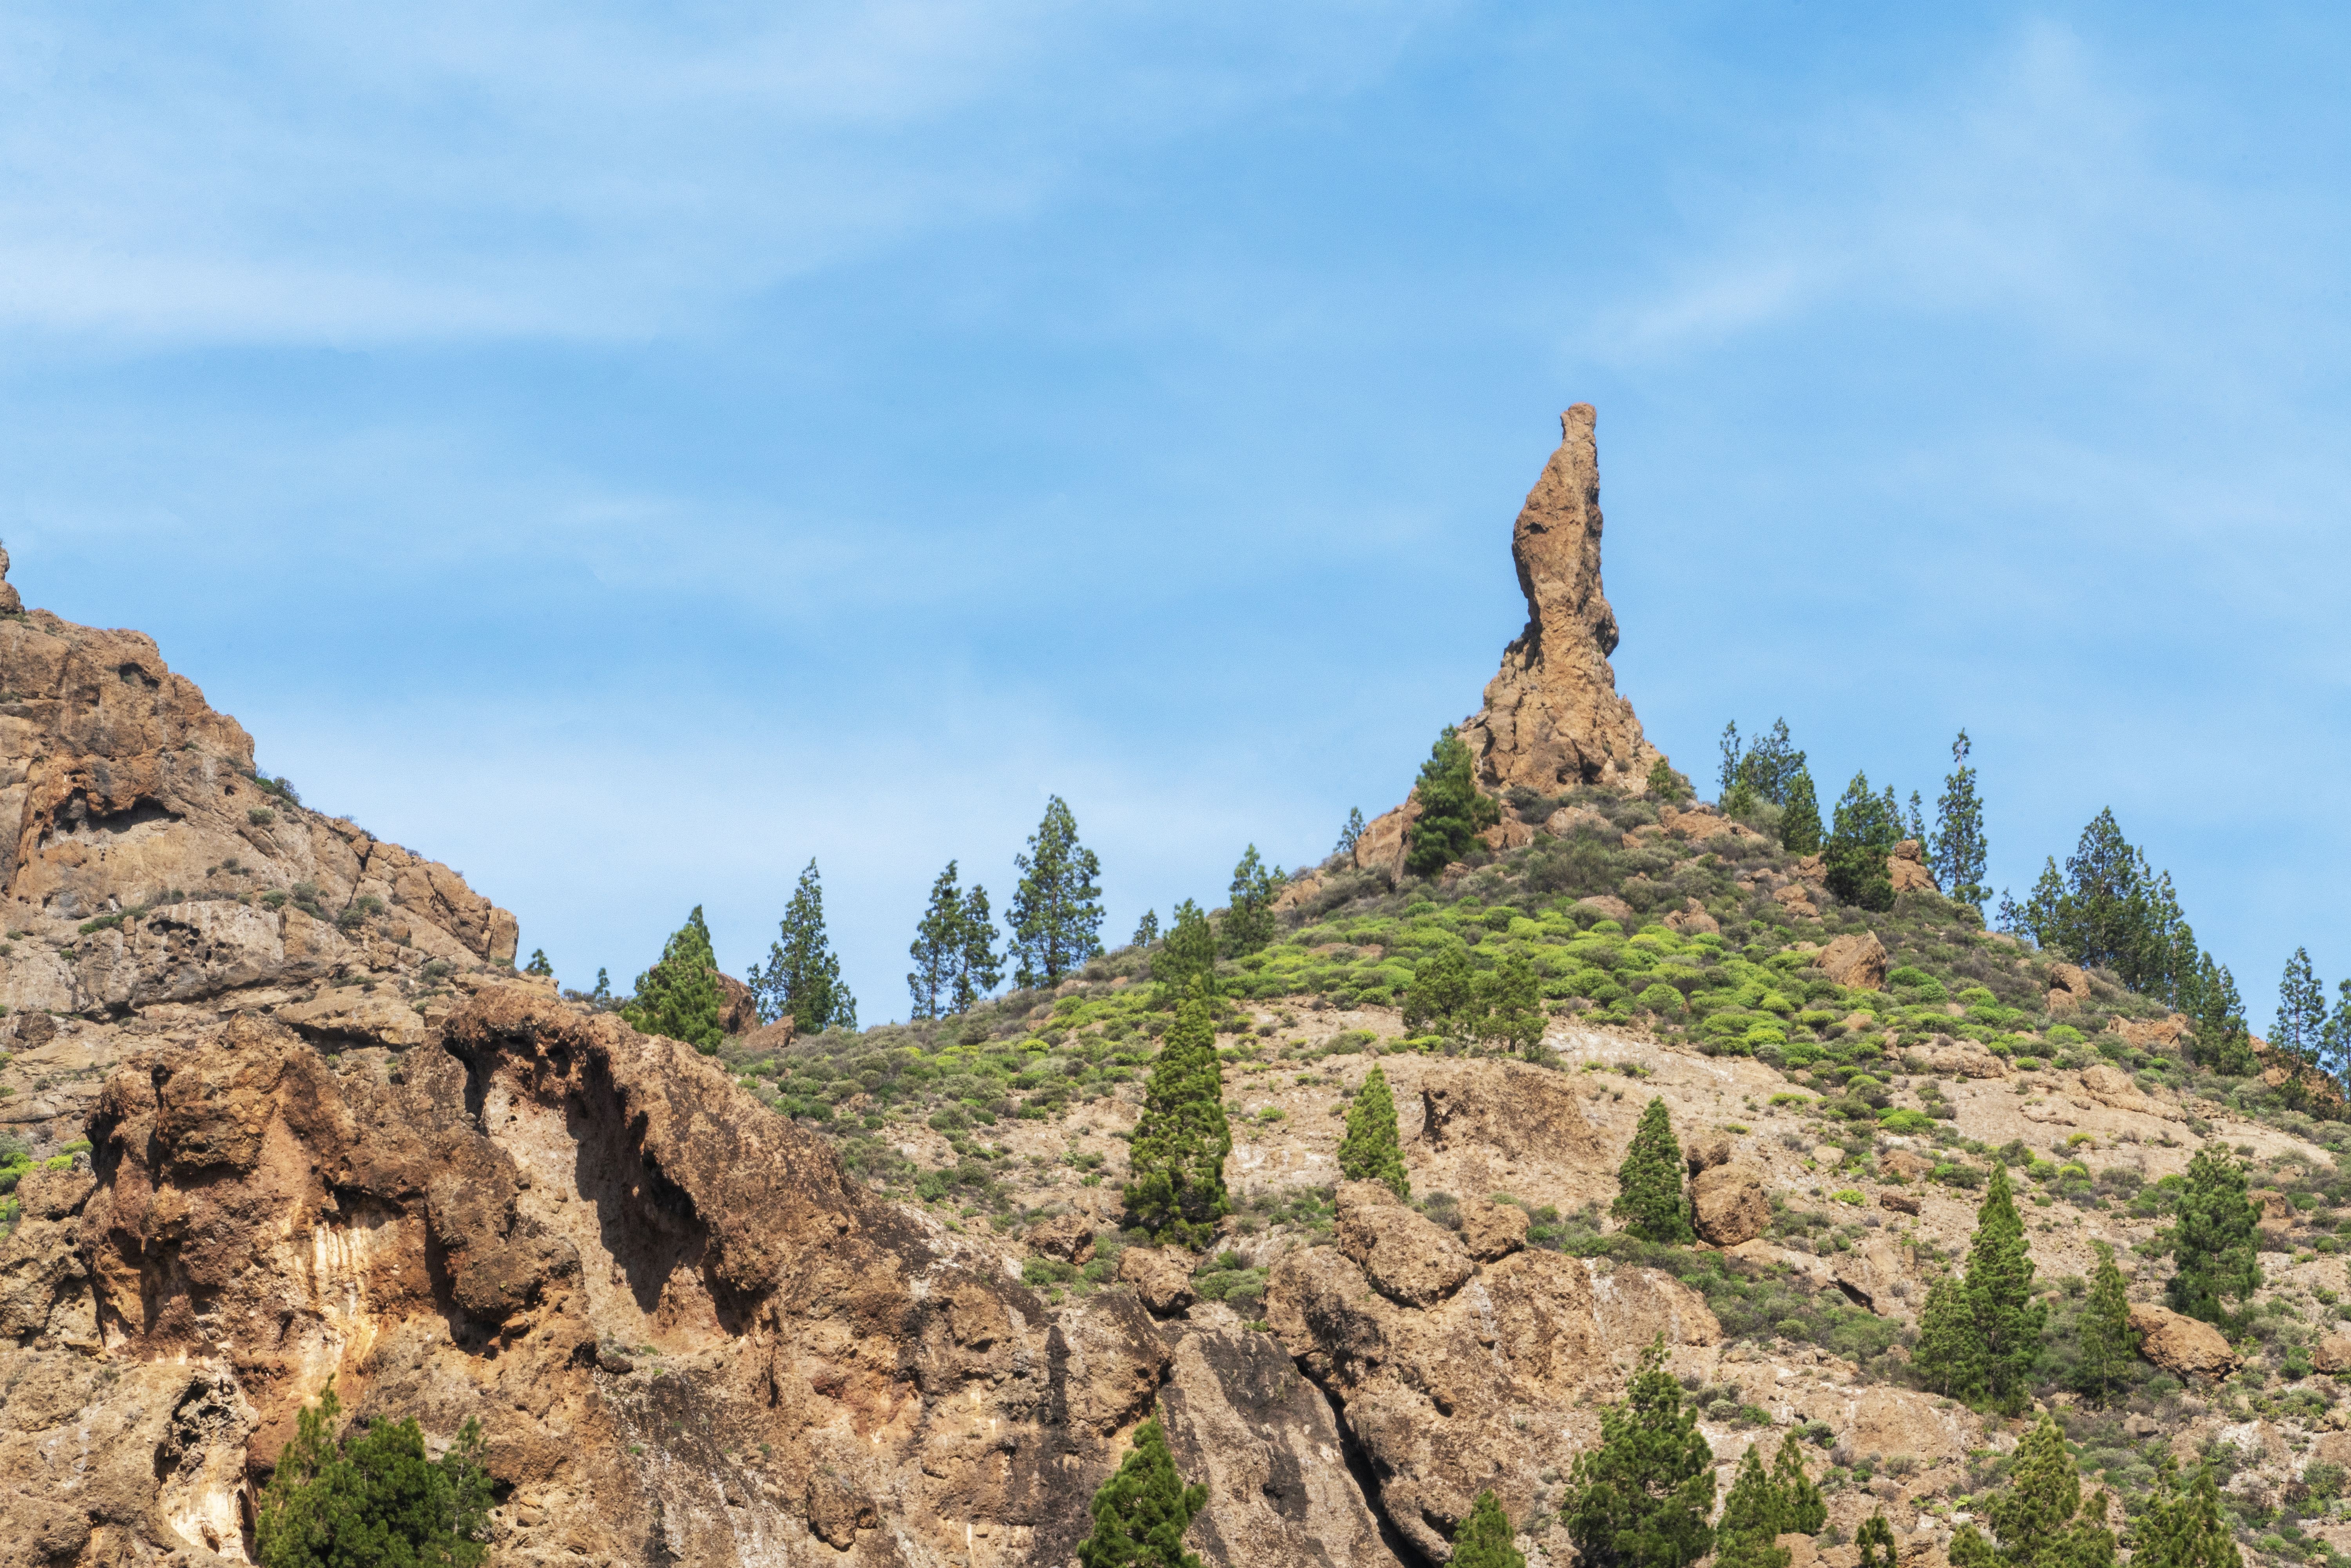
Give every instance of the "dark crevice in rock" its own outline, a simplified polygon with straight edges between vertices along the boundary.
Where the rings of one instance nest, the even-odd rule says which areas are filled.
[[[1371,1457],[1357,1437],[1348,1421],[1344,1402],[1321,1381],[1313,1377],[1303,1358],[1296,1358],[1299,1374],[1318,1389],[1328,1405],[1341,1439],[1342,1455],[1347,1469],[1373,1518],[1377,1521],[1383,1543],[1405,1568],[1440,1568],[1392,1520]]]

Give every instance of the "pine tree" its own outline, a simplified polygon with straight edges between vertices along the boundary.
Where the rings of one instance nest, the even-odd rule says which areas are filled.
[[[1946,1273],[1932,1284],[1921,1312],[1918,1342],[1913,1353],[1913,1364],[1925,1385],[1948,1397],[1970,1402],[1979,1397],[1985,1377],[1981,1345],[1976,1335],[1972,1303],[1961,1278]]]
[[[2096,1258],[2089,1294],[2079,1325],[2079,1380],[2083,1391],[2103,1404],[2113,1385],[2137,1354],[2137,1335],[2131,1326],[2125,1283],[2110,1246],[2102,1241],[2094,1243]]]
[[[2167,1239],[2177,1269],[2167,1287],[2167,1298],[2174,1311],[2218,1324],[2228,1322],[2222,1298],[2248,1301],[2262,1281],[2257,1256],[2257,1213],[2248,1198],[2246,1173],[2223,1145],[2208,1142],[2192,1159]]]
[[[374,1564],[435,1564],[446,1568],[475,1568],[486,1555],[477,1537],[486,1532],[494,1495],[482,1461],[484,1440],[478,1422],[469,1418],[439,1461],[427,1459],[422,1430],[413,1417],[397,1423],[382,1419],[337,1437],[334,1428],[340,1407],[330,1379],[316,1407],[298,1411],[296,1436],[284,1448],[271,1482],[261,1497],[254,1526],[261,1568],[363,1568]]]
[[[954,1007],[954,988],[963,954],[963,900],[957,882],[957,862],[952,859],[935,882],[909,951],[916,967],[906,977],[912,1001],[910,1019],[936,1019]]]
[[[1937,879],[1951,899],[1980,907],[1991,894],[1981,882],[1989,855],[1984,831],[1982,804],[1976,789],[1977,771],[1967,764],[1972,747],[1965,730],[1961,728],[1952,745],[1953,771],[1946,778],[1944,790],[1938,801],[1937,827],[1933,838],[1933,862]]]
[[[1648,794],[1665,802],[1674,802],[1685,799],[1688,793],[1687,786],[1664,756],[1660,755],[1646,776],[1646,786]]]
[[[1801,1445],[1792,1430],[1784,1436],[1772,1465],[1771,1478],[1781,1509],[1775,1530],[1780,1533],[1817,1534],[1826,1524],[1825,1500],[1805,1469]]]
[[[1719,759],[1717,804],[1726,801],[1736,785],[1740,782],[1742,756],[1740,736],[1734,720],[1727,723],[1719,741]]]
[[[1228,904],[1220,936],[1225,956],[1238,958],[1260,950],[1270,942],[1277,929],[1272,903],[1287,881],[1278,867],[1266,867],[1252,842],[1236,866],[1228,890]]]
[[[1998,1544],[1988,1543],[1973,1524],[1963,1525],[1948,1550],[1956,1568],[2103,1568],[2115,1561],[2116,1542],[2104,1522],[2107,1503],[2104,1493],[2094,1494],[2084,1506],[2078,1471],[2053,1419],[2045,1413],[2019,1445],[2008,1488],[1981,1505]]]
[[[1865,772],[1857,772],[1836,805],[1825,852],[1826,880],[1829,891],[1844,902],[1878,912],[1891,909],[1894,898],[1886,860],[1900,838],[1899,812],[1889,797],[1873,795]]]
[[[1479,975],[1472,986],[1473,1005],[1479,1019],[1476,1030],[1480,1039],[1517,1051],[1531,1060],[1538,1058],[1546,1021],[1541,1007],[1541,982],[1527,954],[1515,951],[1507,954],[1494,969]]]
[[[621,1009],[622,1017],[640,1032],[680,1040],[705,1054],[714,1054],[725,1038],[720,1019],[724,1005],[710,935],[698,904],[682,927],[667,940],[661,960],[636,978],[634,997]]]
[[[1076,1552],[1082,1568],[1201,1568],[1201,1559],[1184,1549],[1183,1537],[1207,1498],[1205,1485],[1186,1486],[1176,1469],[1161,1422],[1155,1413],[1137,1428],[1118,1470],[1096,1492],[1091,1505],[1094,1529]]]
[[[1683,1157],[1662,1098],[1653,1098],[1645,1109],[1618,1176],[1620,1191],[1610,1212],[1625,1221],[1625,1230],[1644,1240],[1666,1245],[1694,1241],[1688,1201],[1683,1187]]]
[[[554,972],[550,962],[542,947],[534,950],[523,972],[533,976],[551,977]]]
[[[1750,743],[1737,768],[1737,783],[1743,783],[1757,800],[1784,808],[1795,775],[1805,768],[1806,753],[1793,747],[1788,727],[1783,717],[1776,719],[1771,733]]]
[[[1898,1556],[1890,1525],[1881,1509],[1860,1526],[1855,1538],[1859,1553],[1857,1568],[1896,1568]]]
[[[2256,1069],[2242,1005],[2231,974],[2226,966],[2217,964],[2207,952],[2199,961],[2192,1020],[2194,1042],[2190,1049],[2198,1063],[2223,1075],[2248,1076]]]
[[[1421,813],[1407,831],[1406,871],[1416,876],[1431,876],[1467,856],[1479,833],[1499,821],[1499,805],[1477,789],[1468,747],[1458,739],[1453,726],[1443,728],[1418,776],[1411,797],[1420,804]]]
[[[1223,1179],[1223,1164],[1233,1145],[1223,1105],[1221,1067],[1215,1045],[1212,994],[1206,979],[1195,979],[1193,994],[1184,1000],[1152,1069],[1131,1146],[1131,1181],[1123,1193],[1131,1214],[1161,1243],[1199,1248],[1213,1236],[1216,1221],[1231,1211]]]
[[[1023,988],[1050,988],[1102,951],[1098,935],[1102,919],[1098,857],[1080,843],[1073,814],[1059,795],[1050,798],[1040,826],[1014,863],[1023,873],[1009,911],[1013,954],[1018,960],[1015,982]]]
[[[2337,983],[2337,1001],[2327,1019],[2322,1034],[2322,1061],[2324,1068],[2346,1094],[2351,1094],[2351,977]]]
[[[1696,1408],[1684,1408],[1681,1387],[1666,1366],[1662,1336],[1643,1351],[1625,1399],[1601,1411],[1601,1442],[1576,1458],[1561,1512],[1584,1568],[1684,1568],[1711,1550],[1714,1533],[1708,1522],[1716,1496],[1713,1453],[1697,1425]]]
[[[1923,1380],[1952,1397],[1971,1403],[1983,1399],[2008,1415],[2021,1409],[2029,1396],[2032,1372],[2041,1354],[2047,1307],[2033,1300],[2032,1263],[2005,1166],[1995,1162],[1991,1180],[1980,1207],[1962,1281],[1946,1277],[1932,1287],[1921,1316],[1920,1339],[1912,1360]]]
[[[1525,1557],[1515,1548],[1512,1524],[1493,1492],[1489,1489],[1479,1493],[1471,1513],[1454,1536],[1450,1563],[1453,1568],[1526,1568]]]
[[[2314,969],[2305,947],[2298,947],[2286,965],[2281,980],[2276,1017],[2269,1041],[2271,1048],[2286,1052],[2305,1065],[2316,1066],[2321,1057],[2327,1015],[2323,987]]]
[[[1382,1070],[1374,1065],[1350,1104],[1338,1158],[1341,1173],[1345,1179],[1381,1181],[1389,1186],[1399,1198],[1409,1198],[1409,1183],[1400,1153],[1396,1112],[1392,1092]]]
[[[1791,1552],[1776,1545],[1776,1538],[1782,1531],[1782,1501],[1761,1463],[1760,1444],[1750,1444],[1741,1459],[1715,1530],[1715,1568],[1787,1568]]]
[[[1820,852],[1823,839],[1814,784],[1807,768],[1799,767],[1792,777],[1782,817],[1781,834],[1783,846],[1790,854],[1807,855]]]
[[[955,1011],[964,1013],[990,994],[1002,980],[1003,960],[996,946],[997,933],[987,894],[983,885],[975,882],[962,898],[956,923],[958,945],[951,992]]]
[[[1932,855],[1932,841],[1923,815],[1923,805],[1919,792],[1914,789],[1909,798],[1905,835],[1919,845],[1924,855],[1931,861]]]
[[[1366,824],[1359,807],[1352,807],[1333,851],[1334,854],[1352,855],[1362,839]]]
[[[2132,1568],[2242,1568],[2242,1559],[2219,1500],[2218,1490],[2210,1465],[2199,1468],[2196,1479],[2184,1492],[2177,1489],[2174,1460],[2167,1451],[2161,1458],[2155,1491],[2144,1513],[2134,1522]]]
[[[800,874],[779,925],[779,940],[772,945],[766,966],[754,967],[746,980],[765,1019],[771,1022],[790,1014],[799,1033],[809,1036],[831,1028],[855,1030],[855,999],[840,979],[840,962],[830,947],[825,926],[820,874],[813,858]]]
[[[1158,917],[1155,909],[1147,909],[1137,924],[1130,944],[1136,948],[1146,948],[1158,940],[1160,929]]]
[[[1216,959],[1216,936],[1208,920],[1194,901],[1186,898],[1175,906],[1168,935],[1157,952],[1151,956],[1151,973],[1157,985],[1156,1002],[1161,1008],[1173,1007],[1191,994],[1196,983],[1207,982],[1213,991]]]
[[[597,973],[595,988],[590,995],[590,1002],[601,1009],[609,1007],[612,1000],[608,968],[601,966]]]
[[[1473,1036],[1477,1026],[1476,971],[1463,949],[1450,943],[1426,956],[1415,966],[1414,976],[1401,1004],[1402,1020],[1407,1031],[1416,1035],[1431,1030],[1458,1040]]]

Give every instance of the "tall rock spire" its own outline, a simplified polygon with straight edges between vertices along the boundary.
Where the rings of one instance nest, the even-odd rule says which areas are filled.
[[[1530,616],[1525,631],[1505,649],[1499,671],[1485,689],[1483,707],[1458,727],[1476,760],[1480,784],[1498,792],[1518,785],[1549,795],[1584,783],[1643,793],[1651,766],[1663,755],[1646,740],[1630,702],[1617,694],[1609,657],[1619,643],[1617,622],[1601,587],[1601,535],[1594,408],[1579,402],[1562,415],[1562,439],[1530,493],[1514,526],[1512,553]]]

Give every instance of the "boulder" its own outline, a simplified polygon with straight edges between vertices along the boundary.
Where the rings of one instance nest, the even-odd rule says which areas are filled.
[[[2080,1077],[2084,1091],[2102,1103],[2115,1109],[2176,1118],[2179,1113],[2168,1106],[2141,1092],[2130,1076],[2109,1064],[2098,1062],[2083,1069]]]
[[[1844,988],[1882,990],[1888,967],[1888,954],[1873,931],[1837,936],[1823,948],[1814,962],[1832,981]]]
[[[1477,1270],[1463,1239],[1401,1203],[1385,1185],[1374,1182],[1344,1182],[1337,1188],[1335,1236],[1340,1251],[1359,1267],[1380,1293],[1404,1305],[1422,1308],[1449,1296]]]
[[[1719,923],[1712,915],[1708,914],[1695,897],[1687,898],[1685,909],[1667,914],[1663,923],[1671,930],[1682,935],[1720,932]]]
[[[277,1009],[277,1018],[315,1042],[340,1045],[380,1045],[401,1051],[425,1042],[428,1033],[425,1019],[399,992],[389,988],[346,987],[324,990],[312,1001],[285,1005]]]
[[[1824,853],[1816,852],[1800,857],[1794,862],[1795,873],[1800,879],[1817,887],[1825,888],[1826,877]]]
[[[1029,1248],[1040,1254],[1074,1263],[1082,1262],[1092,1256],[1096,1249],[1093,1222],[1086,1216],[1073,1212],[1050,1217],[1031,1227],[1026,1238]]]
[[[1602,1160],[1602,1145],[1583,1111],[1574,1079],[1571,1075],[1507,1060],[1433,1062],[1421,1077],[1423,1113],[1421,1138],[1434,1148],[1471,1147],[1508,1162],[1536,1159],[1596,1163]]]
[[[1877,1201],[1880,1207],[1891,1211],[1916,1217],[1920,1211],[1920,1201],[1917,1196],[1894,1189],[1886,1189],[1879,1192]]]
[[[1117,1280],[1132,1287],[1151,1314],[1164,1318],[1184,1311],[1199,1300],[1191,1278],[1193,1257],[1180,1249],[1128,1248],[1120,1254]]]
[[[1897,843],[1888,856],[1886,865],[1888,877],[1895,893],[1914,892],[1939,892],[1938,885],[1925,863],[1922,847],[1917,840],[1906,839]]]
[[[1753,1167],[1732,1162],[1705,1170],[1692,1182],[1690,1191],[1695,1228],[1703,1239],[1719,1247],[1729,1248],[1761,1235],[1770,1223],[1771,1213],[1764,1176]]]
[[[1519,1206],[1473,1198],[1460,1205],[1460,1240],[1470,1255],[1480,1262],[1494,1262],[1523,1247],[1530,1224],[1528,1213]]]
[[[2351,1371],[2351,1336],[2330,1334],[2321,1337],[2314,1354],[2314,1364],[2318,1371],[2331,1375]]]
[[[1552,795],[1583,783],[1645,794],[1649,771],[1664,755],[1646,738],[1631,704],[1617,693],[1608,657],[1619,643],[1616,619],[1603,592],[1594,409],[1578,403],[1562,416],[1562,439],[1529,496],[1513,528],[1512,553],[1529,612],[1526,630],[1504,650],[1500,669],[1486,689],[1482,707],[1458,728],[1460,739],[1470,748],[1481,786],[1497,793],[1517,785]]]
[[[1514,816],[1506,815],[1502,820],[1481,831],[1478,837],[1487,847],[1498,852],[1531,843],[1535,835],[1535,828]]]
[[[1996,1079],[2007,1076],[2008,1067],[2002,1060],[1978,1041],[1952,1041],[1936,1047],[1928,1055],[1928,1064],[1936,1073],[1971,1079]]]
[[[1806,884],[1800,883],[1791,883],[1775,890],[1772,895],[1784,913],[1792,918],[1811,920],[1818,917],[1819,910],[1809,896]]]
[[[2082,969],[2071,963],[2058,962],[2051,966],[2051,985],[2046,1000],[2047,1010],[2053,1013],[2074,1011],[2092,997],[2091,984]]]
[[[747,1036],[762,1026],[757,998],[747,984],[723,973],[716,975],[721,992],[720,1023],[723,1032],[731,1037]]]
[[[1934,1168],[1934,1161],[1907,1149],[1898,1149],[1888,1152],[1879,1158],[1879,1170],[1886,1180],[1899,1182],[1923,1181]]]
[[[1684,1157],[1688,1173],[1693,1176],[1702,1172],[1729,1163],[1734,1155],[1734,1144],[1729,1133],[1718,1132],[1695,1134],[1684,1144]]]
[[[1629,926],[1635,919],[1635,911],[1623,899],[1611,895],[1603,894],[1585,897],[1576,900],[1576,907],[1592,909],[1606,918]]]
[[[747,1051],[771,1055],[783,1051],[792,1044],[796,1032],[796,1020],[792,1015],[786,1014],[775,1022],[760,1026],[742,1037],[740,1043]]]
[[[1561,807],[1546,819],[1543,827],[1545,831],[1554,836],[1564,837],[1579,831],[1606,836],[1615,834],[1615,830],[1604,814],[1589,807]]]
[[[2126,1045],[2150,1052],[2163,1051],[2178,1045],[2190,1031],[2190,1022],[2183,1014],[2174,1013],[2158,1019],[2126,1019],[2118,1016],[2109,1019],[2107,1032],[2117,1035]]]
[[[2151,1304],[2133,1303],[2129,1310],[2131,1325],[2141,1336],[2140,1352],[2147,1360],[2177,1376],[2224,1377],[2236,1370],[2241,1360],[2220,1331],[2213,1325]]]
[[[1392,884],[1403,878],[1408,849],[1407,831],[1422,810],[1416,798],[1408,798],[1405,804],[1383,813],[1367,824],[1353,848],[1353,856],[1355,868],[1379,875]]]
[[[1815,1146],[1811,1153],[1811,1157],[1823,1168],[1834,1169],[1845,1159],[1845,1152],[1841,1146],[1824,1144]]]

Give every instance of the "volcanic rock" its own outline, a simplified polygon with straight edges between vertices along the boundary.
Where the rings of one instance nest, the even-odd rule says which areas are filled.
[[[1702,1239],[1719,1247],[1729,1248],[1761,1235],[1770,1223],[1771,1213],[1764,1176],[1745,1165],[1731,1163],[1704,1170],[1692,1183],[1690,1189],[1695,1228]]]
[[[2236,1371],[2241,1360],[2220,1331],[2211,1324],[2151,1304],[2133,1303],[2128,1310],[2132,1328],[2141,1335],[2141,1354],[2164,1370],[2184,1378],[2196,1375],[2221,1378]]]
[[[1452,1294],[1476,1270],[1460,1239],[1400,1202],[1391,1189],[1378,1182],[1344,1182],[1337,1188],[1335,1237],[1340,1249],[1382,1294],[1406,1306],[1424,1307]]]
[[[1473,1198],[1460,1205],[1460,1240],[1471,1256],[1481,1262],[1493,1262],[1523,1247],[1530,1226],[1528,1212],[1519,1206]]]
[[[1906,839],[1897,843],[1888,856],[1886,865],[1888,878],[1895,893],[1940,891],[1931,873],[1925,864],[1922,847],[1917,840]]]
[[[1186,1309],[1199,1299],[1191,1280],[1191,1256],[1178,1249],[1128,1248],[1119,1255],[1118,1281],[1133,1287],[1138,1298],[1155,1317],[1169,1317]]]
[[[1085,1215],[1072,1212],[1049,1218],[1029,1228],[1025,1239],[1031,1249],[1043,1255],[1071,1262],[1082,1262],[1093,1254],[1096,1245],[1094,1225]]]
[[[2084,971],[2072,963],[2059,962],[2052,965],[2050,970],[2052,984],[2046,998],[2047,1010],[2053,1013],[2075,1010],[2092,997],[2091,984]]]
[[[1622,899],[1610,894],[1596,894],[1576,900],[1576,906],[1592,909],[1605,918],[1615,921],[1629,928],[1635,919],[1635,910]]]
[[[1888,955],[1874,931],[1839,936],[1823,948],[1814,963],[1836,984],[1848,988],[1882,989],[1888,967]]]
[[[1603,591],[1594,409],[1577,403],[1562,417],[1562,440],[1531,492],[1513,528],[1512,552],[1529,613],[1527,628],[1505,649],[1500,670],[1486,688],[1484,706],[1458,728],[1472,753],[1482,786],[1495,793],[1519,785],[1550,795],[1583,783],[1644,794],[1650,768],[1663,755],[1646,740],[1630,703],[1617,694],[1608,657],[1618,644],[1618,624]]]

